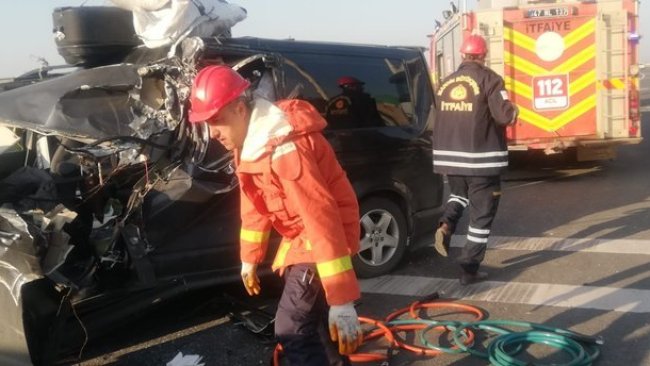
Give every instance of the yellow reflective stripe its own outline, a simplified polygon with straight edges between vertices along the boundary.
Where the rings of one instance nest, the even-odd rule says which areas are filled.
[[[512,42],[518,46],[523,48],[533,53],[536,53],[536,40],[510,27],[504,27],[504,40]],[[565,49],[569,48],[580,41],[594,33],[595,27],[595,21],[593,18],[573,31],[564,36]]]
[[[345,256],[326,262],[318,263],[316,264],[319,276],[322,278],[330,277],[352,269],[352,264],[350,256]]]
[[[529,100],[533,100],[533,89],[529,86],[511,77],[506,75],[504,79],[507,89],[520,96]],[[596,74],[594,69],[570,83],[569,90],[569,95],[572,96],[586,88],[593,86],[596,81]]]
[[[571,122],[576,119],[583,114],[596,107],[596,95],[592,95],[582,100],[571,108],[560,115],[553,120],[555,130]]]
[[[596,74],[595,70],[592,70],[577,79],[570,84],[569,89],[569,95],[572,96],[577,93],[588,87],[591,87],[596,81]]]
[[[240,232],[240,239],[247,242],[252,243],[260,244],[265,243],[268,239],[270,235],[270,231],[262,231],[248,230],[242,228]]]
[[[305,243],[305,249],[309,251],[313,250],[312,249],[312,245],[310,241],[308,240],[306,240]]]
[[[595,46],[591,45],[586,48],[551,70],[548,70],[531,62],[506,51],[504,52],[505,64],[508,66],[513,66],[518,71],[526,74],[532,77],[537,76],[558,73],[567,73],[578,68],[595,57]]]
[[[504,54],[505,64],[508,66],[513,66],[519,71],[527,74],[531,76],[545,75],[549,72],[544,68],[537,65],[532,62],[528,61],[523,58],[517,56],[512,53],[505,51]]]
[[[523,83],[509,76],[506,76],[505,79],[506,88],[514,93],[523,97],[529,100],[533,100],[533,90],[530,86]]]
[[[287,254],[291,246],[291,243],[286,241],[282,241],[278,249],[272,265],[273,268],[278,268],[283,266],[286,259]]]
[[[596,106],[596,96],[592,95],[584,99],[555,118],[548,118],[541,115],[524,107],[519,106],[519,119],[529,123],[547,131],[551,132],[569,123]]]
[[[609,80],[612,86],[616,89],[623,89],[625,88],[625,84],[623,80],[619,78],[615,78]]]
[[[573,71],[581,66],[585,63],[591,60],[595,57],[595,45],[590,45],[573,56],[572,57],[556,67],[550,72],[555,73],[567,73]]]
[[[547,127],[550,123],[549,119],[540,115],[537,113],[522,106],[518,106],[519,110],[519,115],[518,117],[520,121],[526,122],[539,128],[550,132],[550,127]]]
[[[518,46],[523,48],[533,53],[536,53],[536,40],[509,27],[504,28],[504,40],[512,42]]]
[[[595,19],[591,19],[564,37],[565,49],[569,48],[591,34],[595,31],[595,27],[596,21]]]

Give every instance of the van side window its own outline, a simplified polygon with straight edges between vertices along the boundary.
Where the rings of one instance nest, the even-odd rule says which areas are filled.
[[[434,110],[432,102],[434,99],[434,91],[431,86],[429,70],[423,58],[417,57],[407,61],[405,67],[410,80],[409,85],[412,97],[412,102],[406,102],[402,105],[404,109],[409,109],[411,114],[416,114],[415,119],[419,127],[426,127],[430,130],[432,127],[432,121]]]
[[[411,127],[415,124],[414,105],[411,97],[408,66],[403,60],[377,57],[366,57],[313,54],[285,54],[284,73],[286,97],[307,100],[328,120],[328,129],[348,129],[392,126],[403,127]]]

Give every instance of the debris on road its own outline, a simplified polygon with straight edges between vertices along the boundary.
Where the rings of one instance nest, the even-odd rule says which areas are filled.
[[[179,351],[177,355],[169,362],[165,366],[204,366],[204,363],[199,363],[203,357],[198,355],[184,355]]]

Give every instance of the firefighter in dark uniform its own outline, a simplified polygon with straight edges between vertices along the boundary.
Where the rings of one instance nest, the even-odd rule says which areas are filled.
[[[519,110],[508,98],[503,79],[484,64],[487,51],[486,41],[480,35],[471,35],[464,40],[460,51],[464,59],[457,71],[445,78],[436,94],[437,113],[433,137],[434,172],[447,176],[450,194],[434,238],[434,246],[438,253],[447,257],[451,235],[455,232],[457,223],[463,215],[464,209],[469,207],[469,225],[466,242],[458,261],[462,269],[460,283],[465,285],[483,280],[488,276],[478,268],[484,258],[492,223],[496,213],[501,193],[500,174],[507,169],[508,153],[506,139],[506,127],[515,122]]]
[[[330,99],[327,105],[326,114],[329,128],[333,129],[344,128],[355,128],[377,126],[381,124],[381,118],[377,108],[375,99],[369,94],[364,91],[364,82],[350,76],[343,76],[337,80],[337,83],[342,90],[342,92]]]

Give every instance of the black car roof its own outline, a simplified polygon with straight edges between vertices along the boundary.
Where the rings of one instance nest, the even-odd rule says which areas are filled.
[[[365,56],[396,57],[413,58],[422,52],[423,48],[419,47],[397,46],[390,46],[359,44],[326,42],[308,41],[298,41],[290,39],[283,40],[259,38],[255,37],[242,37],[238,38],[230,38],[217,41],[205,39],[207,49],[217,51],[225,48],[230,49],[240,49],[244,51],[280,52],[309,53],[320,54],[318,53]]]

